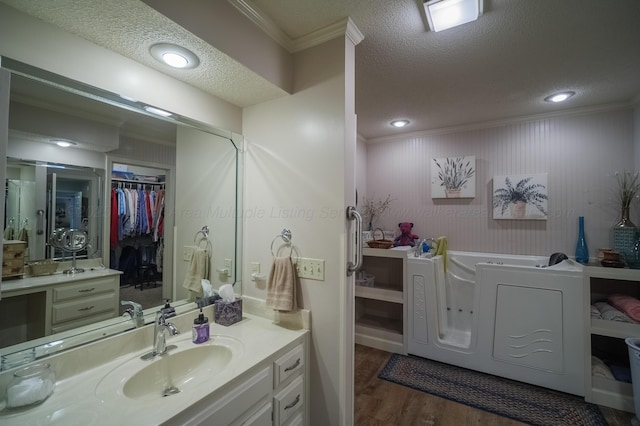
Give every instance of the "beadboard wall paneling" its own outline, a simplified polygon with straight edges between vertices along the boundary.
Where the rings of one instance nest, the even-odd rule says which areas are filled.
[[[514,254],[547,255],[558,251],[574,255],[579,215],[585,216],[586,236],[591,255],[596,256],[597,248],[611,246],[611,226],[620,218],[615,197],[616,183],[614,171],[634,170],[634,111],[630,108],[582,115],[548,118],[487,128],[432,135],[414,136],[368,145],[366,158],[367,182],[367,197],[383,198],[390,194],[394,201],[391,207],[375,225],[396,231],[401,220],[414,222],[414,231],[420,238],[447,235],[450,249],[459,250]],[[495,175],[548,173],[549,217],[547,221],[527,220],[492,220],[492,179]],[[476,197],[472,199],[431,199],[431,162],[433,158],[476,155]],[[632,209],[632,220],[640,224],[640,208]]]

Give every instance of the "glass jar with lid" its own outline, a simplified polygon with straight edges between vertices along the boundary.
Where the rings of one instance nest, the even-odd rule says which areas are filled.
[[[48,363],[40,363],[21,368],[15,371],[11,380],[7,388],[7,408],[14,408],[26,406],[39,403],[43,401],[53,393],[55,386],[55,372]]]

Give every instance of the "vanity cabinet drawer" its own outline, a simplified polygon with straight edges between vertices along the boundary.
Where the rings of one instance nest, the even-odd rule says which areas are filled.
[[[115,291],[109,293],[101,294],[94,297],[89,297],[69,302],[56,304],[52,305],[52,324],[56,324],[102,313],[112,311],[117,302]]]
[[[304,416],[302,412],[300,412],[292,418],[283,426],[304,426]]]
[[[56,287],[53,291],[53,301],[54,303],[73,299],[81,297],[87,297],[114,290],[115,279],[110,277],[102,278],[89,281],[84,281],[77,283]]]
[[[281,357],[274,362],[274,388],[276,388],[283,383],[289,378],[298,375],[304,368],[304,350],[303,345],[299,345],[286,354]]]
[[[282,425],[295,415],[304,404],[304,385],[303,376],[298,376],[292,383],[287,386],[280,392],[274,396],[274,410],[276,417],[274,420],[274,425]]]

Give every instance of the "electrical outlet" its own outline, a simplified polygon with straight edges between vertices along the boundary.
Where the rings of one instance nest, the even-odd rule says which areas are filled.
[[[297,274],[299,278],[305,278],[315,280],[324,281],[324,259],[319,259],[299,258],[296,264]]]
[[[193,256],[193,254],[196,248],[195,246],[184,246],[183,251],[183,260],[186,262],[190,262]]]
[[[233,272],[232,263],[233,262],[232,259],[224,259],[224,268],[228,270],[229,271],[227,275],[230,276],[232,276]]]

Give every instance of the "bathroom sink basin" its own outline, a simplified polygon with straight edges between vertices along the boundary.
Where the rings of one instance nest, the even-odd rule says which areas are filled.
[[[185,339],[169,342],[177,347],[170,350],[164,355],[147,360],[143,360],[138,356],[123,363],[108,373],[99,383],[96,389],[96,395],[106,400],[115,397],[122,397],[134,400],[145,401],[155,400],[195,389],[202,383],[223,371],[241,355],[243,347],[241,342],[231,337],[215,335],[207,343],[196,345],[189,339]]]

